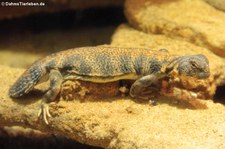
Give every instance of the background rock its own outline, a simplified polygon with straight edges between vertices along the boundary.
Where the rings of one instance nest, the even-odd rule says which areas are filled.
[[[205,47],[209,49],[221,57],[225,57],[225,29],[224,31],[225,23],[225,13],[216,9],[212,6],[202,0],[164,0],[160,1],[152,0],[126,0],[125,7],[125,13],[128,20],[131,25],[145,32],[149,33],[160,34],[164,34],[172,38],[188,41],[197,45]]]
[[[216,8],[221,10],[224,11],[225,11],[225,0],[204,0]]]

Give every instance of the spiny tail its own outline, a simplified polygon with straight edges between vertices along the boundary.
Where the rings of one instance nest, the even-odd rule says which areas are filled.
[[[22,96],[30,91],[38,82],[44,74],[44,73],[40,66],[38,65],[32,65],[29,69],[25,71],[11,87],[9,90],[9,96],[13,98],[16,98]]]

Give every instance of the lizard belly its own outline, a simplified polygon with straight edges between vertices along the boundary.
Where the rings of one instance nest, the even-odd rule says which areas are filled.
[[[129,73],[131,74],[127,74],[115,76],[100,77],[98,76],[90,76],[74,75],[69,75],[64,77],[64,80],[79,80],[92,82],[97,83],[103,83],[112,82],[120,80],[135,80],[139,78],[141,76],[138,76],[138,75],[134,73]]]

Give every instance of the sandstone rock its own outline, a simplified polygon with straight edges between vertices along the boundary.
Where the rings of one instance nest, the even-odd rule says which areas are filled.
[[[94,101],[97,99],[101,98],[103,99],[109,97],[114,97],[120,94],[119,91],[119,81],[107,83],[101,84],[103,83],[95,83],[82,81],[78,81],[68,80],[69,81],[65,81],[62,86],[61,95],[63,99],[63,100],[70,101],[75,99],[76,98],[82,101]]]
[[[216,8],[221,10],[225,11],[225,0],[204,0]]]
[[[162,88],[161,93],[164,95],[170,96],[178,93],[182,96],[179,97],[185,99],[188,98],[192,98],[192,95],[196,96],[195,93],[199,97],[204,99],[211,98],[215,94],[216,86],[220,86],[225,84],[225,72],[224,74],[225,66],[224,59],[223,59],[216,55],[211,52],[205,48],[195,45],[185,41],[176,40],[168,37],[164,35],[147,34],[134,29],[127,25],[121,25],[114,34],[112,38],[112,46],[131,47],[142,47],[142,48],[146,47],[155,50],[162,49],[166,49],[172,54],[178,55],[203,54],[209,59],[209,63],[211,75],[210,75],[209,79],[205,80],[191,80],[193,79],[183,80],[181,79],[177,85],[175,79],[170,81],[172,81],[172,85],[170,87],[165,81]],[[197,91],[198,91],[194,93],[191,91]],[[178,90],[181,89],[181,85],[183,90]],[[189,92],[185,91],[189,89]]]
[[[164,34],[172,38],[188,41],[197,45],[205,47],[209,49],[218,55],[225,57],[225,29],[224,31],[225,23],[225,13],[218,10],[204,1],[200,0],[163,0],[159,1],[155,0],[126,0],[125,7],[125,13],[128,20],[133,26],[148,33],[160,34]]]
[[[105,148],[117,149],[128,148],[137,148],[141,149],[148,148],[157,148],[161,149],[165,148],[178,149],[200,148],[209,149],[213,148],[220,149],[224,149],[225,147],[224,141],[225,137],[225,107],[220,104],[216,104],[211,101],[205,101],[209,109],[201,110],[192,110],[184,105],[170,102],[170,99],[161,100],[160,104],[156,106],[150,106],[147,101],[134,100],[128,97],[120,97],[108,99],[101,99],[93,101],[80,102],[78,98],[71,101],[65,101],[61,99],[59,102],[50,104],[50,110],[53,117],[49,119],[50,124],[48,126],[40,120],[37,122],[37,114],[40,103],[37,99],[41,98],[32,93],[30,95],[19,100],[13,100],[8,97],[7,92],[9,87],[15,80],[17,76],[24,71],[20,69],[14,69],[4,66],[0,66],[1,70],[0,81],[1,90],[0,95],[0,125],[11,125],[15,124],[37,129],[46,132],[60,135],[77,140],[82,143],[98,146]]]
[[[8,126],[1,128],[0,126],[0,137],[2,133],[3,134],[4,134],[11,137],[23,136],[35,138],[40,138],[49,137],[50,135],[39,131],[37,130],[32,129],[28,128],[24,128],[19,126],[13,126],[9,127]]]

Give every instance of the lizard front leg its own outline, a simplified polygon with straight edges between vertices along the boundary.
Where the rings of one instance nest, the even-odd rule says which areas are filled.
[[[153,84],[157,82],[161,77],[162,79],[162,76],[160,74],[156,73],[155,74],[151,74],[146,76],[144,76],[135,81],[132,85],[130,89],[130,96],[134,98],[148,99],[149,98],[145,96],[141,96],[141,94],[144,88],[148,87]]]
[[[50,112],[49,114],[49,110],[48,103],[54,101],[58,94],[59,94],[61,87],[61,83],[62,85],[63,78],[61,74],[58,70],[53,70],[55,69],[51,70],[49,75],[50,85],[48,90],[44,96],[44,97],[41,104],[41,109],[39,111],[38,116],[39,118],[42,114],[44,120],[47,125],[48,123],[47,117],[51,117]]]

